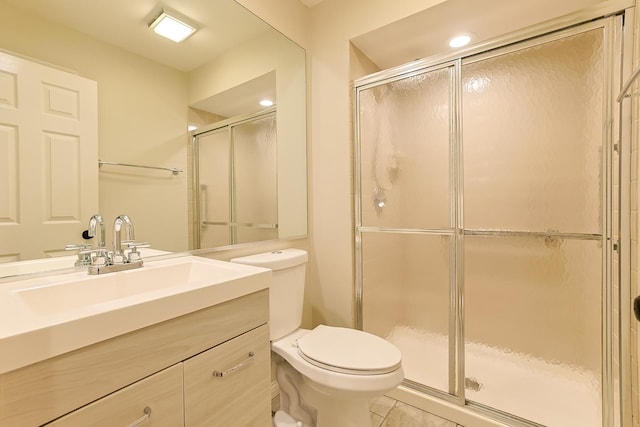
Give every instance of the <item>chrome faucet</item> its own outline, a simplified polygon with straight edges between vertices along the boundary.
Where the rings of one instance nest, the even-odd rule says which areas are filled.
[[[138,243],[134,242],[134,227],[132,222],[127,215],[121,214],[114,220],[113,231],[113,251],[106,252],[106,249],[97,249],[96,254],[88,270],[89,274],[97,274],[106,273],[138,268],[143,266],[143,261],[137,249],[141,247],[148,247],[149,243]],[[101,217],[100,220],[96,219],[96,224],[101,224]],[[105,255],[104,259],[100,258],[103,252]],[[104,227],[102,226],[101,230],[104,235]],[[102,240],[104,243],[104,237],[103,235]]]
[[[114,238],[113,243],[113,258],[112,260],[114,264],[121,264],[125,262],[124,251],[122,245],[123,242],[122,237],[122,230],[124,227],[126,234],[125,243],[130,243],[134,241],[134,228],[130,218],[126,215],[120,215],[114,220],[113,234]]]
[[[86,267],[93,264],[97,264],[104,265],[106,262],[106,256],[107,256],[105,240],[105,230],[102,217],[98,213],[91,216],[89,223],[89,227],[85,235],[91,238],[98,237],[95,247],[90,244],[68,245],[64,248],[67,250],[78,250],[78,258],[75,263],[75,267]]]
[[[120,215],[115,219],[113,229],[113,252],[106,249],[104,222],[100,214],[93,214],[89,222],[89,228],[83,235],[84,239],[97,237],[95,246],[90,244],[68,245],[64,249],[78,251],[78,258],[75,263],[76,267],[88,268],[88,273],[92,275],[131,269],[142,267],[143,261],[137,248],[149,247],[149,242],[140,243],[134,242],[134,230],[133,223],[127,215]],[[123,228],[125,234],[123,239]]]
[[[96,246],[98,248],[106,248],[105,237],[105,230],[104,223],[102,217],[98,214],[94,214],[90,219],[89,223],[88,236],[92,238],[96,236],[96,232],[98,231]]]
[[[90,219],[89,223],[88,236],[92,238],[97,237],[97,241],[93,250],[94,253],[90,255],[90,265],[105,265],[107,262],[108,253],[107,255],[105,236],[105,226],[102,217],[98,214],[94,214]]]

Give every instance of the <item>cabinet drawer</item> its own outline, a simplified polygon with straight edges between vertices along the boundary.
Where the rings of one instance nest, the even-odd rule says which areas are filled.
[[[271,425],[270,412],[270,358],[269,329],[268,325],[263,325],[184,362],[185,427],[242,426],[257,426],[262,427]]]
[[[112,427],[116,426],[145,427],[175,427],[183,425],[183,373],[182,364],[180,363],[118,391],[46,425],[48,427]],[[149,408],[148,414],[145,413],[145,408]]]

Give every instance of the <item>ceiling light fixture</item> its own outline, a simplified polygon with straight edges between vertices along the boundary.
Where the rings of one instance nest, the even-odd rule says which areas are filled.
[[[196,31],[196,28],[186,23],[182,20],[170,15],[163,10],[159,16],[150,24],[150,28],[156,33],[177,43],[181,42],[191,35]]]
[[[456,48],[461,47],[466,45],[470,42],[471,38],[469,35],[460,35],[453,38],[449,41],[449,46],[453,48]]]
[[[274,102],[272,100],[268,99],[264,99],[259,102],[259,103],[261,106],[268,107],[273,106]]]

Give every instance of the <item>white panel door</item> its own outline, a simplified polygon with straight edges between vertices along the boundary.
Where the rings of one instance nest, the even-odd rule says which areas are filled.
[[[81,233],[86,228],[88,219],[98,209],[98,146],[97,83],[77,75],[0,52],[0,262],[48,257],[63,254],[65,244],[82,242]]]

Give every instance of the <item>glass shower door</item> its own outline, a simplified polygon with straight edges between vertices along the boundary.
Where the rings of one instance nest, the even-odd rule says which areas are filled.
[[[359,100],[360,142],[360,225],[362,255],[363,329],[386,338],[401,349],[406,380],[448,393],[454,389],[456,380],[450,376],[451,317],[450,298],[452,275],[449,267],[454,249],[453,213],[451,152],[451,106],[450,91],[454,76],[452,66],[445,66],[400,78],[362,91]]]
[[[470,60],[462,65],[462,101],[464,148],[464,216],[465,370],[467,399],[551,427],[574,425],[593,427],[602,426],[602,394],[603,192],[605,181],[602,158],[604,127],[604,64],[603,45],[604,29],[600,27],[555,40]]]
[[[613,92],[619,68],[621,17],[610,17],[535,37],[440,64],[426,62],[377,73],[356,82],[355,244],[357,325],[396,344],[402,352],[407,386],[514,425],[602,427],[616,425],[620,349],[615,347],[617,336],[614,235],[619,232],[613,216],[617,205],[615,166],[619,159],[613,147]]]

